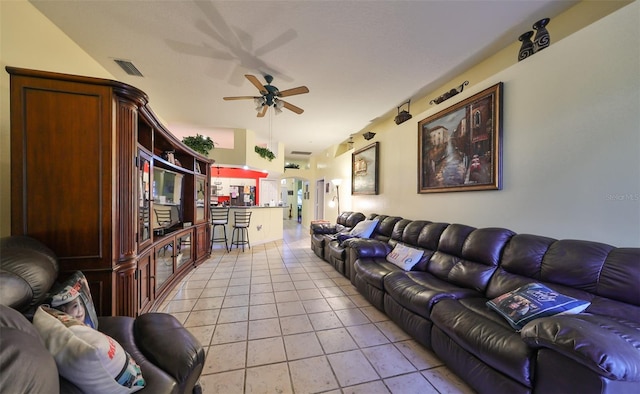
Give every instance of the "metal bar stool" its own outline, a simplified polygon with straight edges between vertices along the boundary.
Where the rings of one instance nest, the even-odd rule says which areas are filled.
[[[230,251],[234,245],[238,248],[241,244],[243,252],[245,243],[250,248],[248,229],[250,224],[250,220],[252,212],[249,212],[242,210],[238,211],[234,211],[234,221]]]
[[[229,208],[223,207],[210,207],[211,215],[211,224],[212,228],[211,237],[211,248],[212,250],[215,242],[225,242],[225,248],[228,252],[230,249],[227,239],[226,230],[226,226],[228,223],[229,212]],[[215,238],[215,231],[217,226],[221,226],[223,230],[223,236]]]

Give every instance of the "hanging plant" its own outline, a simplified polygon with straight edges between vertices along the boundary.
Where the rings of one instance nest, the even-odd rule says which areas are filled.
[[[258,153],[261,157],[271,161],[275,158],[275,154],[270,150],[268,148],[257,146],[255,146],[255,152]]]
[[[210,150],[214,149],[214,140],[213,142],[209,136],[205,137],[197,133],[196,136],[192,136],[184,137],[182,140],[183,143],[195,151],[204,155],[207,156]]]

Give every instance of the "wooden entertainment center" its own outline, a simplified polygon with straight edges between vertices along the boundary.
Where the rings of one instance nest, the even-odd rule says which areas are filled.
[[[151,310],[161,302],[173,286],[192,269],[210,256],[209,191],[211,160],[188,148],[164,127],[149,107],[147,95],[131,85],[110,80],[7,67],[7,71],[11,76],[11,235],[25,235],[38,239],[54,251],[59,258],[61,279],[79,270],[88,278],[98,315],[134,316]]]

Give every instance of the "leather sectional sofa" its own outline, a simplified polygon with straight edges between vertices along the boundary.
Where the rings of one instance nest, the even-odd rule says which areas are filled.
[[[56,362],[45,346],[44,338],[29,319],[33,318],[33,311],[45,298],[46,294],[57,279],[58,266],[55,254],[35,239],[23,236],[1,238],[0,246],[0,392],[7,393],[82,393],[81,389],[60,375]],[[198,340],[171,315],[162,313],[148,313],[135,318],[119,316],[109,317],[98,317],[98,330],[116,341],[139,365],[145,385],[139,393],[200,393],[201,389],[198,380],[205,363],[205,352]],[[83,381],[90,381],[93,377],[89,376]],[[110,340],[110,350],[115,347]],[[120,391],[125,388],[118,385]]]
[[[640,393],[640,248],[618,248],[597,242],[574,240],[558,240],[542,236],[519,234],[500,228],[476,228],[460,224],[436,223],[424,220],[397,219],[388,239],[351,239],[342,246],[346,249],[346,266],[352,266],[349,277],[363,296],[423,345],[432,350],[459,376],[480,393]],[[563,295],[590,302],[583,313],[536,318],[517,331],[499,314],[487,306],[487,302],[530,283],[540,283]],[[398,243],[423,251],[422,258],[407,272],[386,259]]]

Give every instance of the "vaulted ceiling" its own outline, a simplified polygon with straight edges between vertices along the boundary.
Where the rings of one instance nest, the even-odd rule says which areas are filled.
[[[363,130],[376,119],[396,112],[396,107],[411,98],[416,99],[473,65],[512,43],[538,19],[555,16],[577,2],[573,1],[530,0],[491,1],[480,0],[460,1],[198,1],[183,0],[169,1],[52,1],[30,0],[38,9],[117,79],[142,89],[149,95],[151,107],[178,137],[199,133],[209,135],[223,147],[226,143],[228,129],[240,128],[253,130],[260,142],[279,141],[285,143],[285,156],[290,159],[305,159],[290,152],[297,151],[316,153]],[[265,117],[258,118],[252,100],[223,101],[222,96],[256,96],[259,92],[243,75],[254,74],[261,80],[266,73],[274,77],[272,84],[282,90],[306,85],[311,93],[287,97],[286,101],[305,110],[299,115],[287,110],[276,116],[271,108]],[[113,60],[125,59],[135,65],[144,77],[129,76]]]

